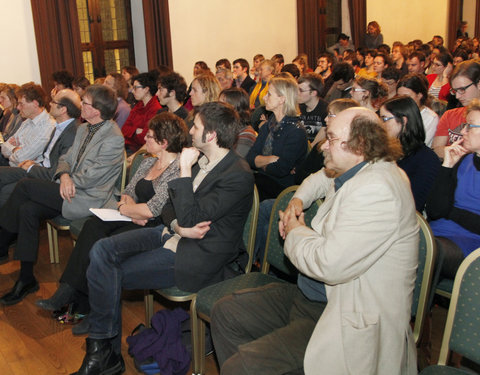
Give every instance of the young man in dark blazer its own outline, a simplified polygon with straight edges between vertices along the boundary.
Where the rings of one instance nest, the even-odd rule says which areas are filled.
[[[103,239],[96,243],[90,252],[90,265],[87,272],[90,305],[89,324],[89,336],[86,343],[86,355],[78,374],[116,373],[124,367],[120,352],[121,336],[121,289],[155,289],[176,286],[183,290],[195,292],[202,288],[232,276],[246,261],[242,237],[243,228],[252,204],[254,179],[248,164],[231,149],[241,126],[238,115],[231,106],[216,101],[202,105],[195,116],[191,132],[193,147],[183,149],[180,158],[180,177],[168,183],[171,203],[162,210],[162,218],[165,224],[158,227],[141,229]]]

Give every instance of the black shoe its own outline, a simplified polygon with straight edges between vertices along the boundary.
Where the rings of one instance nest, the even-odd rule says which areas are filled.
[[[73,325],[72,330],[72,334],[76,336],[88,334],[90,325],[89,327],[88,315],[84,317],[84,318],[81,322],[75,325]]]
[[[12,305],[16,304],[21,301],[29,294],[38,291],[39,285],[37,281],[33,279],[34,280],[28,283],[24,283],[22,280],[18,280],[15,284],[11,291],[0,298],[0,304],[8,305]]]
[[[111,339],[96,339],[86,338],[86,354],[80,369],[75,373],[70,375],[115,375],[123,373],[125,370],[123,359],[121,355],[114,352]]]
[[[54,311],[59,310],[64,306],[74,301],[75,295],[75,289],[70,286],[69,284],[65,283],[60,283],[58,288],[52,297],[48,299],[38,300],[34,303],[39,307],[46,310],[50,311]]]
[[[9,257],[8,252],[6,254],[2,255],[0,255],[0,265],[8,262],[9,261]]]

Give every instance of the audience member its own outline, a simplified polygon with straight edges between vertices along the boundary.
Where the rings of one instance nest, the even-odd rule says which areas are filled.
[[[437,130],[437,126],[439,122],[439,118],[435,112],[425,105],[428,98],[428,82],[424,74],[408,74],[399,80],[397,87],[397,91],[398,95],[405,95],[411,97],[416,103],[419,108],[422,118],[423,124],[425,131],[425,143],[428,147],[432,147],[433,139]]]
[[[269,373],[275,374],[296,373],[316,374],[324,370],[330,374],[345,374],[353,371],[360,374],[416,374],[416,350],[410,326],[412,293],[414,288],[418,258],[418,227],[413,200],[407,177],[393,162],[401,153],[400,146],[393,140],[389,140],[376,115],[367,109],[353,108],[342,112],[328,124],[327,141],[323,146],[326,166],[336,178],[328,178],[324,169],[306,179],[297,191],[286,210],[281,214],[280,233],[285,239],[284,251],[300,273],[297,285],[286,283],[275,283],[244,293],[240,292],[222,299],[214,306],[212,314],[212,333],[221,372],[226,374]],[[302,210],[325,196],[325,201],[319,208],[310,228],[305,226]],[[359,327],[363,327],[361,335],[350,336]],[[373,340],[377,345],[369,345]]]
[[[83,313],[88,313],[88,303],[83,302],[88,294],[86,274],[89,263],[89,253],[97,240],[144,227],[152,227],[162,224],[161,217],[162,210],[168,200],[168,182],[179,177],[180,170],[179,159],[180,153],[187,144],[188,130],[183,120],[172,113],[164,112],[153,117],[149,123],[149,129],[146,136],[146,151],[155,156],[143,160],[135,174],[123,192],[117,207],[121,214],[132,219],[132,221],[103,221],[95,216],[87,220],[80,233],[66,267],[60,279],[59,287],[51,298],[37,301],[37,306],[50,311],[60,310],[63,306],[76,301],[77,305],[76,311]],[[88,333],[88,319],[84,319],[79,325],[75,326],[73,330],[74,334],[83,334]]]
[[[251,92],[250,97],[250,108],[253,109],[265,105],[264,98],[268,91],[268,84],[269,80],[273,77],[275,68],[274,62],[270,60],[263,60],[258,69],[260,78],[258,82]]]
[[[0,167],[0,207],[3,206],[14,189],[17,182],[25,177],[34,178],[51,181],[58,165],[59,158],[69,150],[73,143],[79,123],[78,119],[81,112],[81,101],[79,95],[70,89],[65,89],[57,92],[50,103],[50,114],[55,120],[55,128],[50,137],[49,142],[46,146],[43,151],[41,160],[37,161],[31,160],[26,160],[20,163],[18,167]]]
[[[456,66],[460,63],[469,59],[468,52],[462,49],[457,49],[453,54],[453,65]]]
[[[241,129],[239,133],[233,149],[241,156],[245,157],[255,142],[257,135],[250,122],[250,117],[249,96],[243,89],[236,87],[225,90],[222,90],[219,96],[219,101],[222,102],[227,103],[233,106],[239,115],[241,125]]]
[[[231,71],[231,64],[229,60],[225,58],[221,58],[223,59],[218,60],[215,65],[216,70],[223,69]]]
[[[235,86],[244,89],[248,95],[256,84],[254,80],[249,76],[249,69],[250,69],[248,61],[242,58],[240,58],[233,61],[233,71],[235,82]]]
[[[401,72],[401,76],[407,75],[408,71],[408,67],[406,62],[408,54],[408,51],[406,47],[401,44],[401,42],[394,42],[392,53],[392,57],[395,67]]]
[[[392,98],[396,95],[397,85],[399,80],[401,76],[401,71],[394,67],[394,66],[390,66],[383,71],[381,81],[385,84],[387,85],[388,91],[388,98]]]
[[[129,105],[126,100],[128,93],[128,84],[120,73],[112,72],[107,75],[104,82],[104,85],[110,87],[116,94],[118,103],[116,111],[113,119],[117,124],[121,128],[122,128],[128,117],[130,113],[131,109]]]
[[[185,148],[180,155],[180,177],[168,183],[171,204],[162,211],[162,218],[166,226],[142,229],[102,239],[96,243],[92,249],[87,274],[89,298],[91,309],[89,317],[89,336],[86,340],[86,355],[79,371],[80,374],[115,373],[121,370],[123,362],[121,355],[121,289],[155,289],[176,286],[183,290],[195,292],[202,288],[237,274],[234,267],[246,263],[246,254],[242,244],[243,228],[252,205],[253,193],[253,177],[246,162],[231,150],[238,133],[232,130],[239,121],[238,116],[231,106],[216,102],[207,103],[200,107],[195,117],[195,124],[190,131],[194,148]],[[175,230],[174,234],[168,232],[169,227]]]
[[[126,150],[129,155],[137,151],[145,142],[145,136],[148,130],[148,121],[162,108],[156,96],[157,86],[156,79],[152,73],[142,73],[133,77],[133,93],[137,103],[131,111],[121,130],[125,139],[125,146]]]
[[[157,84],[157,91],[156,95],[160,103],[164,107],[162,110],[168,109],[167,110],[184,120],[188,117],[188,112],[182,104],[186,97],[187,87],[185,79],[179,74],[175,72],[172,72],[158,77]]]
[[[294,184],[294,176],[291,172],[305,159],[307,152],[307,142],[306,133],[298,118],[299,112],[297,101],[298,93],[298,84],[287,72],[284,76],[275,76],[270,81],[265,101],[266,109],[273,112],[266,123],[261,127],[255,143],[245,158],[252,168],[258,171],[255,175],[255,180],[261,200],[274,198],[285,188]]]
[[[369,109],[373,111],[377,111],[381,104],[383,100],[387,97],[388,93],[388,89],[386,85],[382,82],[376,78],[372,78],[358,77],[353,83],[351,91],[351,98],[359,102],[361,106]]]
[[[233,77],[233,73],[229,70],[222,68],[217,69],[217,70],[215,75],[219,83],[222,90],[227,89],[232,87],[234,82]]]
[[[72,83],[73,89],[80,97],[82,99],[85,93],[88,86],[90,86],[90,82],[86,77],[82,76],[81,77],[75,78]]]
[[[17,107],[18,103],[17,92],[19,88],[18,86],[13,84],[9,84],[4,87],[0,92],[0,97],[2,101],[3,111],[3,115],[0,121],[0,132],[2,135],[4,141],[7,141],[20,127],[23,121],[22,117]]]
[[[480,196],[478,188],[478,182],[480,178],[480,102],[476,97],[468,105],[466,111],[466,120],[461,129],[462,138],[445,147],[443,163],[438,177],[427,202],[427,214],[431,220],[430,225],[435,236],[438,249],[444,256],[444,261],[441,267],[441,276],[451,279],[455,278],[456,272],[463,259],[471,252],[480,246]]]
[[[20,112],[20,116],[25,119],[15,133],[9,137],[7,141],[1,144],[1,152],[4,157],[0,157],[0,165],[16,167],[22,162],[26,160],[33,160],[36,162],[40,162],[42,158],[42,153],[50,138],[55,122],[49,115],[46,109],[47,103],[47,95],[42,87],[32,82],[22,85],[17,93],[18,101],[17,106]]]
[[[284,65],[284,58],[283,54],[274,54],[270,60],[274,63],[274,70],[273,74],[277,74],[280,73]]]
[[[38,290],[39,286],[33,274],[33,268],[37,258],[39,237],[38,232],[42,220],[62,215],[71,220],[91,215],[89,208],[98,208],[107,205],[115,205],[113,194],[115,182],[121,170],[124,151],[122,135],[117,125],[111,120],[116,110],[117,101],[114,91],[105,86],[93,85],[88,88],[82,102],[82,116],[88,123],[78,128],[74,143],[67,153],[61,156],[51,181],[38,179],[24,179],[19,182],[0,212],[0,253],[2,257],[8,254],[9,245],[18,233],[18,238],[13,259],[20,260],[20,272],[19,277],[12,290],[0,298],[0,304],[12,305],[21,301],[25,296]]]
[[[435,56],[432,62],[432,74],[426,75],[429,83],[429,88],[428,93],[433,96],[439,99],[447,101],[450,93],[450,89],[449,78],[451,73],[453,69],[453,60],[451,55],[447,52],[448,53],[441,53]]]
[[[134,89],[133,88],[133,77],[137,76],[139,73],[138,69],[134,66],[125,66],[121,68],[121,73],[124,78],[127,82],[129,87],[129,92],[126,100],[133,110],[133,108],[137,102],[133,93]]]
[[[434,151],[425,145],[425,132],[420,112],[418,107],[414,100],[408,96],[400,96],[386,101],[380,109],[380,117],[389,136],[393,138],[398,138],[401,144],[403,153],[403,157],[397,161],[398,166],[404,170],[409,179],[417,211],[423,212],[428,195],[432,187],[436,177],[440,169],[440,161]]]
[[[339,55],[341,56],[345,50],[355,50],[354,44],[350,41],[350,37],[343,33],[340,33],[337,39],[337,43],[336,43],[328,48],[327,47],[327,51],[333,54],[338,56]]]
[[[333,83],[324,98],[328,103],[336,99],[345,98],[349,98],[355,75],[353,67],[350,64],[341,62],[335,65],[332,72],[332,76]]]
[[[251,78],[258,82],[260,78],[260,74],[259,69],[260,65],[265,59],[265,58],[262,54],[258,54],[254,56],[253,61],[253,65],[250,71]]]
[[[374,78],[378,75],[374,69],[374,60],[377,54],[375,50],[367,50],[365,53],[364,65],[366,65],[358,71],[357,76],[362,77],[370,78]]]
[[[57,71],[52,74],[52,78],[54,86],[50,93],[52,98],[53,98],[58,91],[65,89],[73,89],[73,85],[74,77],[70,72],[65,70],[60,70],[62,71]]]
[[[433,142],[432,147],[439,157],[443,159],[444,153],[444,146],[449,146],[462,137],[462,128],[461,124],[465,123],[466,119],[465,114],[466,108],[474,98],[480,98],[480,62],[473,60],[466,61],[457,65],[452,73],[450,80],[451,90],[451,94],[455,96],[461,103],[463,107],[447,110],[442,117],[438,125]]]
[[[383,71],[387,68],[393,65],[388,55],[378,52],[374,59],[373,68],[373,70],[377,73],[376,77],[377,79],[381,79]]]
[[[381,29],[379,24],[375,21],[372,21],[368,23],[367,28],[367,32],[364,37],[364,47],[368,48],[369,49],[374,49],[378,48],[379,45],[383,44],[383,36],[381,33]]]
[[[291,74],[297,81],[300,76],[300,71],[296,64],[291,63],[289,64],[285,64],[282,69],[281,72],[287,72]]]
[[[323,91],[323,80],[321,76],[315,73],[308,73],[301,76],[298,81],[298,101],[301,114],[300,116],[300,120],[307,133],[308,140],[313,141],[318,133],[325,125],[324,121],[327,115],[327,109],[328,103],[319,96]]]
[[[426,65],[426,59],[425,55],[421,52],[417,51],[413,51],[415,52],[410,53],[408,57],[407,62],[408,72],[411,73],[421,74],[425,74]]]

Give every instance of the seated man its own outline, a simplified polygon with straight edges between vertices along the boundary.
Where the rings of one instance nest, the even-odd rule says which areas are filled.
[[[0,167],[0,207],[4,205],[19,180],[25,177],[36,178],[47,180],[51,180],[57,168],[59,157],[67,152],[73,143],[79,122],[78,119],[81,112],[81,101],[79,96],[71,88],[58,91],[51,102],[50,115],[56,120],[55,129],[51,136],[50,140],[42,154],[43,160],[39,162],[31,160],[26,160],[20,163],[18,167],[8,167],[4,166]]]
[[[184,78],[179,74],[175,72],[164,74],[159,76],[157,81],[158,85],[158,89],[156,95],[163,108],[158,112],[162,112],[166,110],[175,114],[184,120],[188,117],[188,110],[182,105],[187,95],[187,86]]]
[[[61,156],[51,182],[47,180],[25,178],[18,183],[6,203],[0,210],[0,257],[8,256],[8,247],[17,232],[18,238],[13,259],[21,261],[20,275],[12,290],[0,298],[0,304],[11,305],[18,303],[28,294],[36,291],[39,287],[33,273],[33,268],[38,252],[38,230],[42,220],[55,217],[61,214],[66,218],[71,220],[91,215],[89,209],[107,206],[116,207],[113,193],[115,182],[121,170],[124,153],[124,140],[120,130],[115,122],[111,121],[116,109],[117,101],[114,91],[106,86],[92,85],[87,90],[82,102],[81,116],[88,122],[79,127],[73,144],[67,153]]]
[[[235,80],[235,86],[244,89],[248,95],[256,84],[256,83],[249,75],[249,64],[247,60],[242,58],[240,58],[233,61],[233,73]]]
[[[238,115],[231,106],[216,101],[200,106],[190,132],[194,147],[184,149],[180,157],[180,178],[168,182],[171,205],[162,210],[162,220],[176,232],[170,233],[165,226],[141,229],[97,241],[90,253],[90,263],[87,273],[90,306],[89,323],[89,336],[86,340],[86,355],[78,374],[113,374],[122,370],[123,362],[120,352],[121,334],[121,289],[157,289],[177,285],[180,289],[193,292],[234,275],[237,267],[245,261],[242,240],[242,231],[252,204],[254,179],[248,164],[232,150],[240,127]],[[197,161],[201,151],[204,155]]]
[[[12,137],[6,142],[1,145],[1,152],[4,157],[0,157],[0,165],[9,166],[18,166],[23,160],[33,160],[37,162],[41,161],[42,157],[42,153],[50,138],[55,122],[49,115],[45,108],[47,101],[47,95],[41,86],[32,83],[28,83],[21,86],[18,95],[18,107],[20,114],[25,120]]]
[[[415,213],[415,206],[406,174],[393,162],[402,154],[397,140],[390,140],[376,115],[368,109],[355,107],[340,112],[327,125],[327,141],[322,145],[326,167],[335,178],[329,178],[325,169],[313,174],[302,183],[284,213],[281,212],[280,233],[285,239],[285,253],[300,272],[297,285],[282,283],[271,284],[259,289],[236,293],[219,301],[212,311],[212,334],[222,374],[278,374],[293,373],[341,375],[348,374],[416,374],[416,352],[410,325],[412,297],[418,261],[418,226]],[[312,228],[305,226],[302,210],[324,196],[325,200],[312,221]]]

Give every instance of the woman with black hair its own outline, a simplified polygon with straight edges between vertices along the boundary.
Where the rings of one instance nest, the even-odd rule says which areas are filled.
[[[380,109],[380,115],[387,132],[390,137],[398,138],[402,146],[404,157],[397,161],[398,166],[403,169],[409,178],[417,210],[422,212],[424,208],[428,194],[440,169],[440,161],[433,150],[427,147],[424,142],[425,138],[425,132],[419,109],[417,105],[413,99],[407,96],[401,96],[387,100]]]
[[[137,103],[131,111],[121,130],[125,139],[125,146],[126,150],[129,155],[137,151],[145,143],[145,139],[148,129],[148,123],[153,116],[161,109],[160,103],[155,95],[157,91],[157,84],[155,75],[151,73],[142,73],[133,77],[133,93]]]
[[[453,58],[449,52],[443,52],[445,53],[440,53],[435,56],[431,67],[432,69],[432,74],[427,74],[427,79],[429,82],[429,88],[428,93],[439,99],[443,100],[448,101],[451,87],[449,81],[450,75],[453,69]]]

